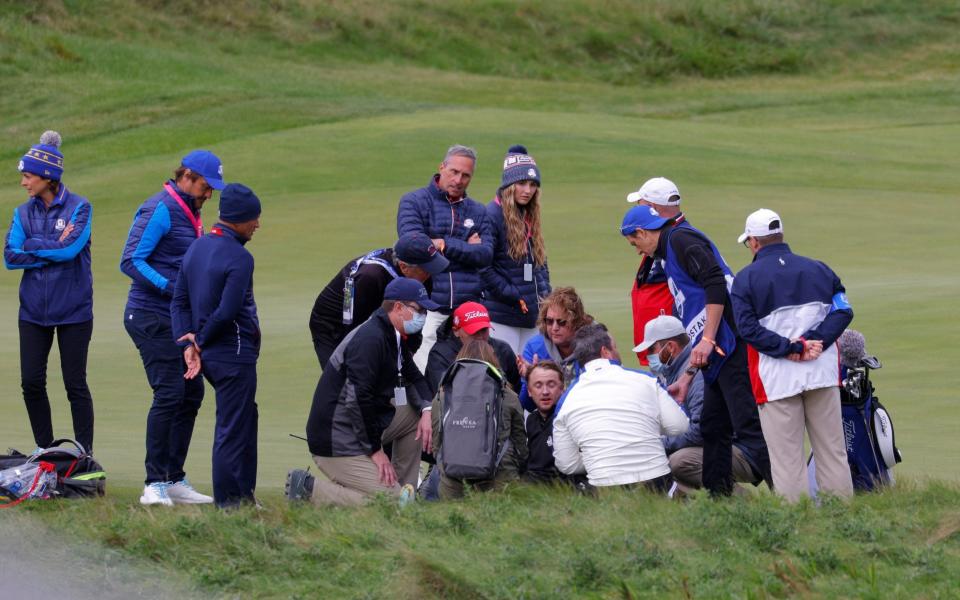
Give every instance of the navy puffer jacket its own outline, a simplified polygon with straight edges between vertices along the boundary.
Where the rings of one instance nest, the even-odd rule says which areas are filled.
[[[434,276],[431,299],[441,305],[440,313],[448,314],[462,303],[468,301],[481,301],[484,286],[479,270],[490,265],[493,255],[491,237],[484,205],[468,197],[452,202],[436,184],[439,176],[435,175],[427,186],[407,193],[400,200],[397,218],[398,236],[416,232],[425,234],[432,239],[443,238],[445,247],[443,253],[450,263],[447,272]],[[470,244],[466,241],[474,233],[480,234],[481,244]]]
[[[536,326],[540,299],[546,297],[550,292],[549,273],[547,265],[536,267],[534,262],[531,244],[528,240],[527,256],[518,262],[509,255],[506,227],[502,207],[499,201],[496,197],[486,208],[494,254],[492,265],[480,271],[484,284],[484,305],[488,310],[492,321],[512,327],[532,328]],[[524,281],[524,263],[533,264],[531,281]],[[523,314],[520,305],[521,298],[526,304],[528,312]]]

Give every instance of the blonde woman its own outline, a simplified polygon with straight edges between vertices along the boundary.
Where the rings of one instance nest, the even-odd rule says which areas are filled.
[[[540,300],[551,292],[545,247],[541,229],[540,200],[540,170],[524,146],[516,145],[510,148],[505,158],[501,184],[494,199],[487,205],[487,216],[494,252],[492,265],[481,272],[484,284],[484,305],[488,308],[493,326],[491,336],[507,342],[518,355],[528,340],[536,334]]]

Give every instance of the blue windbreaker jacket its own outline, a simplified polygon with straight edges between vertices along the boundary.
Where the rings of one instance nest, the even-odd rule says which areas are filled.
[[[14,210],[11,225],[5,240],[4,261],[7,269],[24,269],[20,287],[20,304],[19,319],[43,326],[51,326],[85,322],[93,319],[93,293],[90,244],[92,219],[92,205],[84,198],[71,192],[61,183],[60,190],[48,209],[40,198],[33,197]],[[61,240],[64,230],[71,225],[75,228]]]
[[[462,303],[468,301],[482,301],[483,285],[479,270],[490,265],[494,254],[487,220],[485,206],[468,197],[452,203],[436,184],[439,175],[435,175],[427,186],[405,194],[400,200],[397,218],[398,236],[419,231],[432,239],[443,238],[445,247],[442,254],[451,262],[447,272],[432,277],[433,283],[431,299],[441,305],[440,311],[447,314]],[[474,232],[481,236],[481,244],[470,244],[466,241]]]
[[[244,247],[245,241],[231,229],[218,224],[210,232],[192,244],[185,254],[176,282],[171,308],[171,324],[175,341],[190,331],[196,334],[196,340],[202,351],[202,359],[247,364],[256,363],[259,353],[261,336],[253,289],[254,258]]]
[[[136,212],[121,257],[120,270],[132,279],[127,302],[127,310],[138,309],[161,313],[168,317],[177,275],[183,257],[189,247],[197,237],[197,233],[189,218],[179,204],[166,190],[162,189],[143,203]],[[195,198],[179,189],[171,179],[167,181],[199,220],[199,211],[195,209]]]

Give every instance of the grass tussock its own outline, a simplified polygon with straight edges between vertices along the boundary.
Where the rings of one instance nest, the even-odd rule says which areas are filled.
[[[455,504],[417,504],[403,511],[384,499],[360,509],[317,508],[305,505],[289,506],[280,498],[268,498],[266,511],[246,509],[226,514],[210,508],[144,509],[121,497],[89,502],[32,504],[27,510],[70,536],[121,552],[131,560],[183,574],[199,592],[285,597],[454,597],[459,598],[556,597],[747,597],[832,596],[839,597],[942,597],[950,595],[960,560],[956,506],[960,500],[960,489],[953,484],[905,484],[881,494],[859,496],[850,503],[828,498],[818,507],[811,503],[788,506],[768,494],[716,501],[700,495],[685,503],[671,502],[645,493],[611,492],[594,499],[571,495],[567,490],[519,486],[501,495],[477,495]]]

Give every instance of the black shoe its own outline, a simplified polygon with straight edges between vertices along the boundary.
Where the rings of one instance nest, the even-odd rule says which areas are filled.
[[[295,469],[291,469],[288,473],[285,485],[285,494],[288,500],[292,501],[309,501],[312,495],[314,484],[314,478],[307,470]]]

